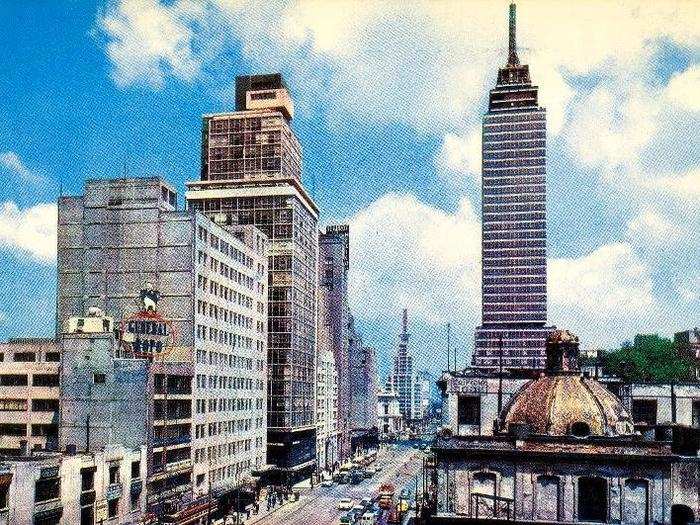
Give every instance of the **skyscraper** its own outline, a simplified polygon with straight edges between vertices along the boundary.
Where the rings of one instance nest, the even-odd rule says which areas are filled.
[[[510,4],[509,53],[506,66],[499,69],[496,87],[490,91],[488,112],[483,117],[482,140],[482,325],[476,329],[473,362],[476,367],[542,368],[544,364],[546,334],[552,329],[547,327],[546,262],[546,112],[538,103],[538,87],[532,84],[528,65],[520,65],[516,45],[516,5]]]
[[[188,208],[200,210],[220,225],[253,224],[267,235],[269,240],[268,321],[268,462],[278,466],[286,480],[313,471],[316,457],[316,411],[315,406],[316,350],[317,231],[318,209],[302,185],[301,147],[290,125],[294,111],[290,94],[280,74],[236,77],[236,111],[203,116],[201,181],[187,183]]]
[[[398,394],[401,414],[406,422],[410,421],[413,417],[413,394],[414,384],[413,359],[408,350],[408,344],[410,335],[408,332],[408,316],[407,309],[404,308],[402,318],[402,330],[396,356],[395,356],[393,373],[390,376],[387,386]]]

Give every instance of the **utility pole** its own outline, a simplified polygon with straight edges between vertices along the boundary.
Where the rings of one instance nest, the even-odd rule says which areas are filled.
[[[499,382],[498,390],[497,407],[499,417],[502,410],[503,392],[503,337],[501,333],[499,336],[499,374],[498,378]]]

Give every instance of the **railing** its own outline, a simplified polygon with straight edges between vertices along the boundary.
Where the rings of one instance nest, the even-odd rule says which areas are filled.
[[[514,518],[514,514],[512,510],[513,499],[499,496],[476,493],[471,495],[472,511],[473,517],[477,518],[492,519],[505,519],[509,521]],[[485,511],[482,515],[480,511],[482,508]]]

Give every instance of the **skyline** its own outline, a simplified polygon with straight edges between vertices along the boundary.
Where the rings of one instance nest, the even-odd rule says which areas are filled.
[[[350,300],[366,341],[379,349],[384,372],[395,350],[401,308],[409,308],[417,367],[424,368],[433,349],[443,351],[443,322],[452,321],[458,346],[472,347],[472,331],[479,321],[479,122],[498,68],[507,62],[507,3],[479,4],[474,11],[447,3],[392,18],[392,3],[336,12],[310,2],[304,10],[266,5],[240,14],[228,14],[213,1],[201,9],[193,2],[181,1],[166,7],[152,3],[112,2],[95,12],[91,5],[45,6],[36,23],[47,26],[28,35],[29,7],[1,6],[2,18],[19,21],[2,37],[9,67],[0,76],[4,104],[0,116],[0,174],[7,182],[0,195],[0,257],[5,265],[0,340],[23,334],[49,335],[54,325],[37,307],[54,312],[55,255],[50,248],[58,187],[66,194],[78,194],[86,177],[161,174],[177,187],[182,208],[185,181],[198,179],[201,114],[233,109],[235,75],[283,70],[298,107],[293,124],[304,149],[304,181],[322,210],[320,223],[349,222],[351,239]],[[520,59],[529,65],[548,113],[549,275],[549,322],[579,332],[584,347],[615,345],[643,330],[668,334],[695,326],[700,277],[692,264],[700,250],[699,211],[689,206],[700,193],[699,138],[685,131],[698,125],[700,109],[699,23],[690,2],[668,3],[686,15],[647,11],[667,9],[632,2],[602,11],[602,3],[571,7],[585,12],[565,15],[554,4],[518,2]],[[232,28],[232,42],[206,42],[206,32],[220,29],[223,23]],[[567,22],[564,29],[541,19],[543,9]],[[600,39],[579,38],[595,22]],[[35,283],[35,297],[25,295],[22,286],[27,279]],[[276,21],[267,34],[260,25],[263,15]],[[397,37],[381,48],[385,33]],[[49,53],[48,42],[65,53]],[[396,283],[383,277],[395,273]]]

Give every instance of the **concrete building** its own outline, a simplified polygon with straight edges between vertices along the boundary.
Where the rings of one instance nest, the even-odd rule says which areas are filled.
[[[378,392],[377,397],[376,413],[377,421],[376,425],[378,429],[380,438],[385,440],[396,438],[404,429],[404,421],[401,414],[398,394],[391,390],[383,390]]]
[[[378,387],[377,380],[376,349],[363,345],[360,338],[360,344],[353,344],[351,349],[349,374],[350,378],[350,424],[352,429],[370,429],[376,425],[376,411]]]
[[[334,355],[338,379],[338,408],[339,454],[342,461],[350,455],[350,436],[352,408],[351,403],[351,384],[355,371],[350,362],[349,349],[349,335],[350,315],[348,301],[349,241],[349,225],[328,225],[325,232],[319,233],[319,243],[318,334],[318,352],[321,353],[322,349],[329,349]]]
[[[147,475],[145,446],[134,449],[117,446],[111,446],[100,452],[73,454],[39,453],[3,460],[0,464],[0,525],[84,525],[96,523],[131,524],[143,523],[146,500],[144,485]]]
[[[267,264],[265,235],[251,226],[219,226],[202,214],[175,210],[177,197],[173,189],[159,178],[87,180],[84,196],[59,199],[58,319],[63,322],[71,315],[97,307],[116,320],[120,341],[110,350],[109,336],[69,336],[64,339],[75,352],[75,373],[87,377],[93,394],[82,392],[86,387],[77,376],[73,382],[76,397],[91,396],[95,404],[81,412],[79,398],[70,419],[76,430],[70,440],[75,442],[92,409],[91,425],[100,419],[100,390],[126,396],[132,395],[122,382],[144,380],[138,360],[148,360],[147,392],[153,392],[148,404],[153,422],[148,431],[149,503],[156,512],[186,513],[188,507],[211,494],[221,499],[244,483],[254,470],[266,465],[266,364]],[[81,355],[87,350],[103,356],[89,363]]]
[[[672,440],[637,434],[633,420],[623,403],[597,380],[581,375],[578,363],[578,338],[568,331],[554,331],[547,341],[546,374],[525,382],[519,389],[509,384],[510,396],[494,419],[483,425],[483,414],[479,417],[477,403],[462,403],[461,394],[447,394],[444,411],[454,414],[450,419],[470,419],[463,424],[443,431],[434,444],[435,467],[430,476],[433,486],[429,500],[428,523],[481,523],[486,519],[500,519],[523,523],[689,523],[700,513],[700,458],[698,454],[699,432],[678,425],[671,429]],[[494,428],[489,435],[474,435],[481,419],[481,426]]]
[[[419,424],[424,422],[429,415],[431,400],[431,391],[433,380],[429,372],[424,370],[416,374],[414,382],[413,407],[412,412],[413,420]]]
[[[678,350],[680,355],[688,359],[692,362],[691,378],[695,380],[700,380],[700,329],[696,328],[675,333],[674,336],[674,342]]]
[[[317,392],[316,404],[317,408],[317,467],[318,471],[331,471],[336,463],[340,463],[339,450],[338,407],[338,376],[334,354],[326,349],[319,349],[317,368],[317,380],[316,384]],[[319,330],[319,341],[322,336]]]
[[[58,444],[59,372],[60,353],[53,339],[24,339],[12,339],[4,343],[0,343],[0,453],[7,455],[18,455],[30,450],[56,450]]]
[[[482,325],[476,329],[473,366],[492,368],[542,368],[544,364],[544,341],[551,328],[547,328],[546,242],[546,112],[538,103],[538,87],[532,85],[528,66],[520,64],[516,48],[515,21],[515,5],[511,3],[510,14],[509,56],[506,66],[499,69],[496,87],[490,91],[488,112],[483,117],[482,168]]]
[[[283,479],[295,478],[314,471],[316,456],[316,382],[317,236],[318,208],[302,186],[301,147],[290,126],[294,108],[289,93],[280,74],[238,77],[236,81],[236,111],[203,116],[201,181],[187,183],[188,209],[201,211],[221,225],[255,225],[269,238],[268,317],[268,399],[267,404],[268,462],[276,465]]]
[[[406,309],[403,309],[402,330],[396,356],[395,355],[393,370],[388,379],[387,388],[394,391],[398,394],[401,413],[403,418],[407,423],[413,419],[413,405],[414,383],[413,359],[408,349],[408,344],[410,336],[408,332],[408,314]]]

